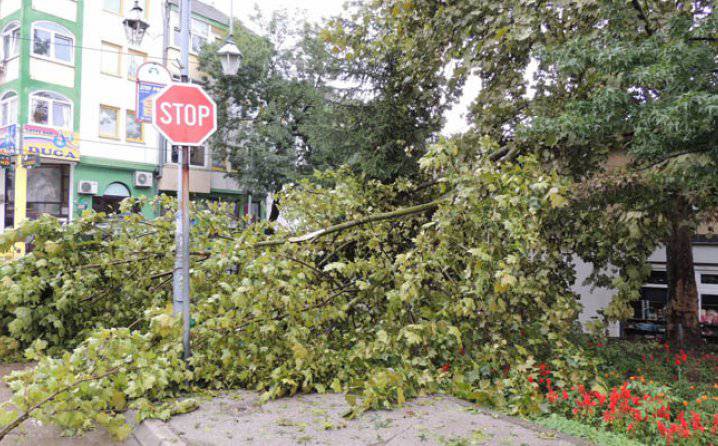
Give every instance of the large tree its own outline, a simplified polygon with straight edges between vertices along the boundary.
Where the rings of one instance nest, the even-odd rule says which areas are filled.
[[[314,171],[348,165],[356,172],[384,182],[417,174],[418,160],[425,151],[426,144],[441,125],[441,95],[438,90],[408,81],[397,64],[401,51],[400,47],[383,48],[381,52],[364,50],[364,45],[376,38],[378,31],[370,26],[360,26],[351,20],[343,21],[352,36],[345,41],[355,51],[343,51],[328,43],[332,33],[307,23],[292,27],[286,15],[277,14],[264,24],[265,34],[260,36],[241,27],[235,34],[235,40],[244,57],[238,76],[222,77],[219,62],[211,48],[204,53],[203,65],[210,75],[211,90],[220,107],[220,131],[215,138],[215,147],[227,149],[216,151],[221,159],[227,158],[241,184],[251,192],[277,191],[285,184],[309,175]]]
[[[397,62],[411,84],[426,78],[428,69],[450,68],[445,84],[448,95],[455,94],[471,72],[481,78],[482,88],[475,98],[472,121],[475,133],[490,135],[501,142],[495,157],[510,157],[534,151],[576,183],[571,209],[562,211],[560,225],[567,248],[595,264],[595,283],[609,282],[620,291],[605,314],[614,319],[625,318],[647,272],[647,256],[661,245],[666,247],[669,290],[668,337],[694,340],[700,337],[691,243],[697,224],[711,217],[715,207],[718,148],[717,21],[710,1],[689,2],[622,0],[545,1],[521,0],[499,2],[483,0],[437,2],[430,0],[387,0],[374,2],[362,11],[369,22],[380,24],[386,30],[381,45],[397,45],[405,50]],[[624,160],[619,167],[611,168],[618,157]]]

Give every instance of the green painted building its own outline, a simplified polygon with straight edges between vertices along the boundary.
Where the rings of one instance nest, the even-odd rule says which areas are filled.
[[[170,76],[177,76],[179,18],[177,0],[140,0],[150,31],[140,46],[129,45],[122,22],[135,0],[2,0],[0,4],[0,29],[2,33],[0,76],[0,156],[11,154],[12,167],[2,169],[0,175],[0,231],[46,213],[68,221],[85,210],[113,211],[122,198],[176,193],[177,171],[172,148],[165,143],[151,125],[137,121],[137,68],[149,63],[169,67]],[[237,216],[248,211],[247,194],[213,159],[210,147],[192,148],[190,191],[193,198],[228,201],[235,205]],[[203,79],[198,67],[198,54],[204,44],[223,38],[227,31],[228,16],[213,7],[196,0],[193,4],[191,71],[193,79]],[[264,205],[255,201],[251,206],[254,215],[264,214]],[[156,210],[148,206],[141,211],[151,217]]]

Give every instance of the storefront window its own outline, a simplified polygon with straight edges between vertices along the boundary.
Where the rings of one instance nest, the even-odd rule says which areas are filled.
[[[4,199],[5,203],[4,210],[4,228],[12,228],[14,225],[14,171],[10,169],[5,169],[5,178]]]
[[[115,182],[107,186],[102,196],[94,196],[92,200],[92,206],[94,211],[109,214],[114,214],[119,213],[122,201],[131,196],[130,190],[123,183]],[[132,212],[140,212],[140,207],[135,207]]]
[[[27,218],[31,220],[37,219],[44,214],[48,214],[67,221],[69,217],[69,189],[70,165],[56,164],[58,165],[44,165],[34,168],[28,170],[27,181]]]

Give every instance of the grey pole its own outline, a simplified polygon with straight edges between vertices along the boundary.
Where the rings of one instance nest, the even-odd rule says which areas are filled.
[[[190,342],[190,265],[189,258],[190,236],[189,201],[189,146],[179,146],[178,151],[178,185],[177,189],[178,205],[178,210],[176,218],[176,249],[175,274],[173,283],[174,287],[174,304],[173,308],[175,315],[182,311],[183,325],[183,345],[185,362],[191,357]],[[181,81],[189,84],[189,61],[191,10],[191,0],[181,0],[180,11]]]

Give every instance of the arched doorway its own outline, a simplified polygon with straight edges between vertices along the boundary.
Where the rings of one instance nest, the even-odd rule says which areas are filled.
[[[130,190],[123,183],[115,182],[107,186],[102,196],[94,196],[92,200],[92,207],[95,212],[103,212],[107,214],[119,213],[120,203],[126,198],[131,196]]]

